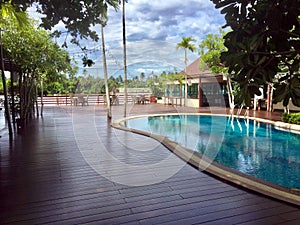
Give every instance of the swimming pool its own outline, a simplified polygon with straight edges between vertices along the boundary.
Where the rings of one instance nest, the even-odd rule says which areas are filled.
[[[140,130],[148,133],[166,137],[168,139],[175,142],[184,147],[192,150],[204,156],[221,165],[232,169],[244,174],[248,177],[253,177],[262,182],[266,181],[267,184],[274,184],[280,188],[292,190],[294,194],[299,195],[300,187],[300,135],[289,131],[276,128],[275,126],[247,118],[243,118],[217,115],[216,116],[206,115],[158,115],[138,118],[127,120],[126,125],[128,128]]]

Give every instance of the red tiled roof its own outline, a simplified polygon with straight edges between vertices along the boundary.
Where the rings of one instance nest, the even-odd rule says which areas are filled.
[[[188,77],[198,77],[202,76],[209,77],[218,76],[221,74],[215,74],[211,73],[206,67],[204,70],[200,70],[199,66],[200,58],[200,57],[193,62],[189,65],[187,67],[185,71],[182,71],[182,73],[186,73]]]

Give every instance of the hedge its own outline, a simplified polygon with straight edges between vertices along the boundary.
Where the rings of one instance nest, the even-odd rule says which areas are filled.
[[[300,113],[293,113],[287,114],[289,113],[283,113],[282,117],[282,121],[287,123],[296,124],[300,125]]]

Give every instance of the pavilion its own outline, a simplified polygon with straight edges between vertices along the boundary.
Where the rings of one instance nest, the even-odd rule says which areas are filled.
[[[199,62],[200,64],[200,57],[193,62],[189,65],[179,74],[187,74],[187,101],[184,105],[185,98],[185,90],[184,92],[185,85],[185,81],[183,78],[181,85],[178,80],[171,82],[169,82],[165,91],[165,95],[163,99],[164,103],[168,104],[179,105],[183,105],[190,107],[196,107],[196,108],[208,106],[228,106],[227,80],[225,76],[221,74],[214,74],[209,71],[208,68],[200,69]]]

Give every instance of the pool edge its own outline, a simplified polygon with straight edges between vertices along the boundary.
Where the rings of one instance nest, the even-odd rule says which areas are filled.
[[[297,196],[298,191],[280,186],[244,173],[237,171],[213,161],[205,157],[199,153],[183,147],[177,143],[171,140],[166,137],[154,134],[144,131],[132,128],[125,127],[122,123],[128,120],[137,118],[153,116],[172,115],[199,115],[222,116],[231,117],[229,116],[245,118],[274,125],[276,127],[290,130],[294,132],[300,133],[300,127],[291,126],[291,124],[254,117],[243,117],[234,115],[226,114],[195,113],[171,113],[169,114],[153,114],[133,116],[119,119],[112,121],[111,126],[115,128],[136,133],[142,135],[150,137],[158,141],[165,146],[176,155],[191,165],[199,170],[204,171],[221,179],[225,180],[242,187],[265,195],[285,202],[291,203],[300,207],[300,192]]]

